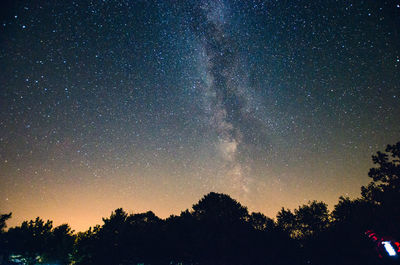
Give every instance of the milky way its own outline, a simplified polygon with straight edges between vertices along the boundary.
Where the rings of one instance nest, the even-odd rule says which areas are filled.
[[[54,219],[56,223],[68,222],[76,229],[84,229],[99,222],[115,208],[120,207],[133,212],[152,210],[162,218],[189,207],[207,192],[214,191],[227,193],[254,211],[261,211],[272,217],[283,206],[292,208],[314,199],[323,200],[332,206],[340,195],[358,197],[360,186],[367,183],[371,154],[400,139],[400,1],[238,1],[230,0],[176,1],[54,1],[39,4],[27,1],[5,3],[1,14],[0,39],[0,211],[13,211],[12,224],[38,216]]]

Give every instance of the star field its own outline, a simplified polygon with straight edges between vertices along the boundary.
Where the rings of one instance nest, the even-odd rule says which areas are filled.
[[[358,196],[361,185],[368,183],[367,171],[372,166],[370,156],[388,144],[400,140],[400,1],[239,1],[231,0],[175,1],[53,1],[40,3],[22,1],[8,3],[2,12],[0,30],[0,206],[2,212],[13,211],[12,225],[36,216],[53,219],[56,223],[69,222],[74,229],[83,230],[96,223],[118,206],[133,212],[152,210],[161,217],[179,213],[210,191],[225,192],[253,210],[260,211],[272,217],[283,206],[292,208],[313,199],[322,200],[333,206],[340,195]]]

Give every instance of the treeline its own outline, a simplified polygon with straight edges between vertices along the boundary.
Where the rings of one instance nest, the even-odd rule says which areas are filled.
[[[6,220],[10,218],[11,214],[0,215],[0,248],[3,264],[12,264],[11,260],[31,264],[126,265],[131,264],[222,264],[226,265],[267,264],[386,264],[391,261],[380,258],[377,248],[364,233],[372,229],[380,234],[400,239],[400,142],[394,145],[388,145],[385,152],[379,152],[371,158],[376,166],[369,171],[369,177],[373,179],[367,187],[361,187],[361,198],[353,199],[341,197],[331,213],[324,202],[313,201],[294,210],[281,209],[274,220],[260,213],[251,213],[237,201],[224,194],[210,193],[205,196],[189,210],[184,211],[178,216],[173,215],[166,219],[160,219],[151,211],[138,214],[127,214],[123,209],[117,209],[107,218],[103,218],[103,224],[75,234],[67,224],[53,227],[52,222],[39,219],[24,222],[19,226],[5,230]]]

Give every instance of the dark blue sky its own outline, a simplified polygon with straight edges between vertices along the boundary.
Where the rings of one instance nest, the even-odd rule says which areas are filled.
[[[250,1],[206,0],[200,1],[47,1],[40,3],[25,1],[9,2],[2,12],[0,30],[0,210],[14,212],[13,224],[38,215],[60,222],[68,222],[78,231],[98,222],[112,210],[121,206],[133,212],[150,209],[162,217],[184,210],[209,191],[225,192],[254,210],[261,211],[272,217],[281,206],[293,207],[314,199],[327,201],[332,207],[339,195],[358,196],[361,185],[366,184],[371,154],[400,139],[400,1]]]

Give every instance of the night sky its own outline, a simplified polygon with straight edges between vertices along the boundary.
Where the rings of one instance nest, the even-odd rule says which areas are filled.
[[[27,1],[10,1],[2,7],[0,30],[0,212],[14,212],[9,227],[36,216],[54,220],[55,224],[68,223],[76,230],[80,231],[98,223],[118,207],[134,213],[150,210],[162,218],[189,208],[209,191],[226,193],[248,207],[250,211],[260,211],[273,218],[281,206],[293,208],[312,200],[324,200],[331,208],[341,196],[359,197],[361,185],[369,183],[368,170],[372,166],[371,155],[400,140],[400,1],[367,0],[265,1],[214,0],[104,1]]]

